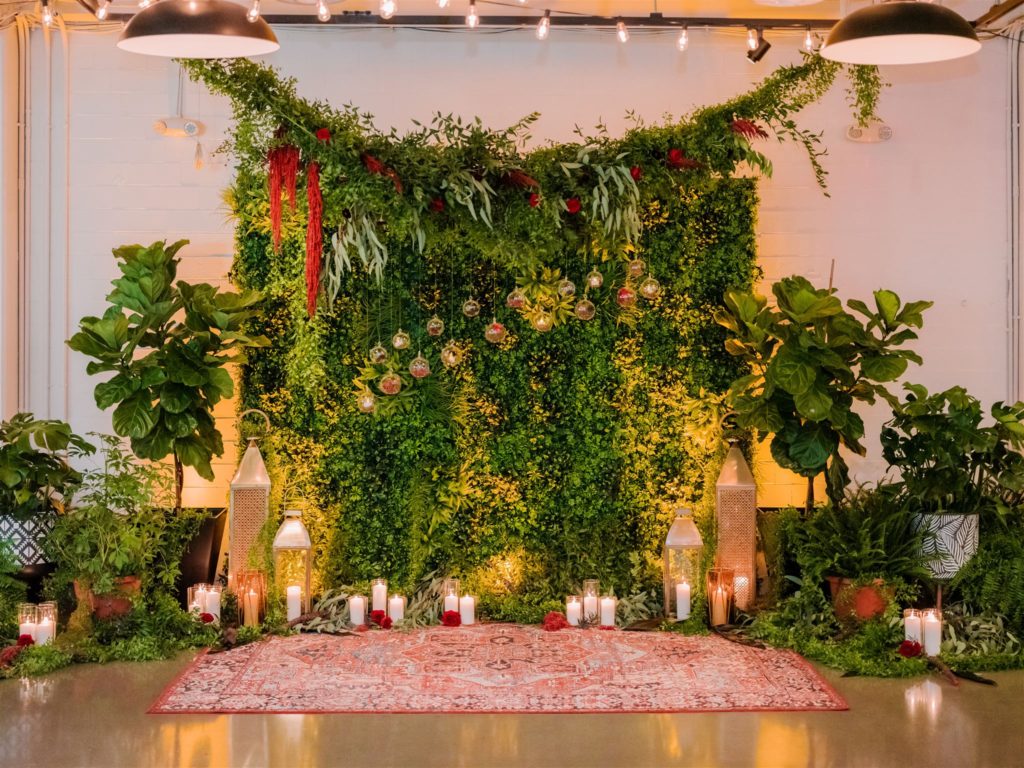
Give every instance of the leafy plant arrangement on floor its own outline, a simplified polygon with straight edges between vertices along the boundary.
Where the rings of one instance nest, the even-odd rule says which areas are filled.
[[[26,585],[14,577],[20,568],[9,541],[0,538],[0,646],[6,641],[16,641],[18,632],[17,615],[17,605],[24,601],[27,590]]]
[[[217,403],[234,395],[234,383],[225,365],[244,361],[244,350],[266,344],[265,339],[244,334],[243,325],[252,317],[261,297],[255,291],[223,292],[206,283],[194,285],[175,278],[180,260],[176,253],[189,241],[183,239],[169,246],[160,241],[146,247],[131,244],[114,250],[122,276],[113,281],[114,290],[106,298],[111,304],[102,317],[83,317],[79,331],[67,342],[71,348],[93,358],[86,369],[90,375],[111,371],[115,375],[95,386],[95,401],[102,410],[114,406],[113,427],[117,435],[130,438],[133,452],[141,458],[158,461],[172,455],[175,469],[175,508],[181,509],[182,466],[192,466],[202,478],[213,480],[211,459],[224,453],[222,440],[211,413]]]
[[[840,504],[850,479],[841,446],[863,456],[864,423],[853,407],[855,402],[873,403],[878,396],[896,405],[886,385],[902,376],[910,362],[921,363],[919,355],[901,347],[918,336],[912,329],[922,327],[922,314],[933,302],[917,301],[904,304],[895,293],[885,290],[874,291],[874,310],[858,299],[849,301],[845,310],[833,289],[818,289],[802,277],[793,276],[771,286],[777,305],[771,308],[764,296],[748,291],[730,291],[725,298],[726,307],[716,312],[716,320],[734,335],[726,343],[726,350],[750,366],[750,374],[734,380],[725,397],[739,427],[756,430],[759,440],[772,436],[771,455],[779,465],[807,478],[807,512],[814,506],[814,478],[824,472],[828,495],[833,504]]]

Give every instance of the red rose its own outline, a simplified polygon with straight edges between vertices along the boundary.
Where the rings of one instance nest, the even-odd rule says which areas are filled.
[[[642,169],[638,166],[632,166],[630,169],[630,175],[634,181],[638,181],[642,178],[643,174]]]
[[[543,623],[543,629],[546,631],[556,631],[571,626],[564,614],[557,611],[550,611],[545,617]]]
[[[23,647],[33,645],[35,644],[33,639],[31,635],[27,634],[23,634],[18,637],[17,643],[17,647]]]
[[[431,200],[429,205],[429,209],[433,212],[438,213],[443,212],[445,208],[445,203],[443,199],[438,197]]]
[[[667,164],[674,169],[692,169],[700,167],[700,163],[686,157],[680,149],[670,149],[667,156]]]
[[[461,624],[461,614],[457,611],[444,611],[442,618],[442,625],[450,627],[459,627]]]
[[[540,195],[537,193],[530,193],[528,200],[530,207],[534,208],[538,207],[541,201]]]
[[[573,197],[565,200],[565,205],[567,212],[574,215],[580,212],[582,206],[578,197]]]
[[[371,155],[365,153],[362,158],[365,167],[370,174],[380,174],[383,172],[384,166],[380,161]]]
[[[898,651],[900,655],[906,658],[911,658],[919,656],[922,651],[922,647],[919,642],[911,640],[905,640],[900,644]]]
[[[216,619],[213,615],[207,612],[199,613],[200,620],[205,624],[211,623]]]
[[[381,620],[380,625],[381,629],[386,630],[391,629],[393,625],[393,620],[389,617],[386,616]]]
[[[325,143],[330,140],[331,136],[329,129],[325,128],[321,128],[316,131],[316,138],[320,141]]]
[[[370,616],[372,624],[380,625],[386,617],[386,612],[383,610],[372,610]]]

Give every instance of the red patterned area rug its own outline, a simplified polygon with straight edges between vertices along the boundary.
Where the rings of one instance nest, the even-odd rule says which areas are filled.
[[[714,636],[686,637],[670,633],[579,630],[548,631],[503,623],[458,628],[436,627],[409,632],[373,631],[355,636],[303,635],[272,638],[223,653],[201,655],[160,697],[149,712],[161,714],[202,713],[596,713],[844,710],[847,704],[804,659],[789,651],[746,647]]]

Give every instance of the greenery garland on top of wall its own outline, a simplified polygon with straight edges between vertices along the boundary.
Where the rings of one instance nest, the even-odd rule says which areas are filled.
[[[239,171],[227,199],[238,220],[235,280],[265,293],[266,307],[251,330],[270,339],[243,367],[242,406],[267,410],[276,426],[268,456],[279,490],[307,499],[320,581],[327,586],[358,583],[383,574],[404,590],[434,571],[462,575],[492,617],[535,621],[584,578],[597,575],[621,596],[657,589],[659,548],[677,504],[695,505],[707,541],[713,541],[711,498],[721,447],[693,438],[687,412],[700,390],[720,392],[740,373],[712,316],[726,289],[750,287],[754,277],[755,181],[730,177],[741,162],[770,174],[770,161],[753,146],[767,127],[804,145],[822,181],[819,137],[798,127],[791,116],[831,87],[839,67],[816,57],[774,73],[756,90],[676,124],[633,128],[622,140],[599,134],[525,153],[519,149],[533,116],[503,132],[444,116],[404,137],[376,132],[367,115],[298,99],[293,83],[250,61],[186,63],[193,75],[232,99],[236,124],[232,147]],[[325,230],[340,228],[325,267],[328,300],[307,317],[305,232],[307,213],[300,194],[295,212],[284,211],[280,251],[272,245],[266,154],[279,146],[293,146],[319,167]],[[660,295],[623,309],[615,301],[617,288],[640,283],[627,275],[629,262],[639,257],[663,288]],[[600,269],[606,283],[590,291],[597,317],[585,323],[573,317],[573,301],[558,293],[559,279],[571,277],[582,295],[587,272]],[[366,351],[402,328],[411,334],[412,346],[374,366]],[[406,373],[411,357],[421,348],[434,373],[417,381]],[[455,340],[464,362],[446,371],[438,353],[446,340]],[[497,346],[485,342],[482,329],[493,315],[509,330]],[[384,397],[380,378],[391,370],[403,375],[402,394]],[[376,394],[376,414],[363,414],[356,408],[356,392]],[[530,326],[538,311],[553,315],[556,327],[543,335]],[[508,309],[503,297],[518,284],[527,297],[521,310]],[[447,325],[443,337],[428,336],[425,321],[436,313]],[[483,305],[480,318],[467,318],[459,309],[471,295]]]

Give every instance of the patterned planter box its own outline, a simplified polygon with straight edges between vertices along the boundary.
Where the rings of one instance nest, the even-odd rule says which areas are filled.
[[[917,516],[917,528],[925,533],[922,545],[922,554],[926,556],[926,565],[934,578],[941,580],[951,579],[977,553],[979,532],[979,516],[958,514],[922,514]]]
[[[4,514],[0,514],[0,539],[9,541],[19,564],[23,567],[39,566],[47,562],[42,546],[43,539],[53,530],[56,518],[54,514],[37,515],[25,521],[19,520]]]

